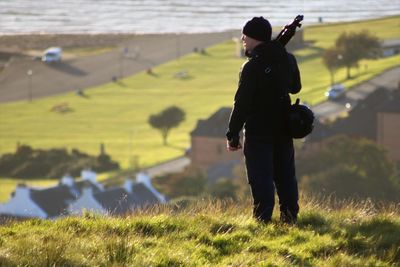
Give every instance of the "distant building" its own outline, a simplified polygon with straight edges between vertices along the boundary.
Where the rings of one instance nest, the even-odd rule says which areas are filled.
[[[69,205],[68,210],[69,214],[79,215],[86,211],[98,213],[103,214],[109,214],[113,215],[118,214],[123,214],[129,212],[134,204],[135,201],[132,195],[128,193],[125,189],[121,188],[114,188],[104,191],[95,193],[91,188],[85,188],[81,196],[75,201]]]
[[[381,52],[383,57],[387,57],[396,55],[400,53],[400,39],[396,39],[392,40],[386,40],[382,42],[381,47]]]
[[[351,110],[346,118],[339,119],[331,124],[324,124],[317,122],[312,133],[307,137],[305,147],[305,153],[317,149],[323,145],[323,141],[328,137],[339,134],[343,134],[355,138],[367,138],[374,141],[384,147],[388,152],[391,159],[400,163],[400,90],[394,89],[379,88],[368,96],[364,100],[360,100],[358,104]]]
[[[94,192],[91,188],[86,188],[78,199],[69,206],[68,210],[70,214],[82,214],[83,211],[88,211],[103,214],[115,215],[128,213],[136,209],[160,203],[166,203],[165,197],[158,192],[151,184],[150,178],[145,173],[138,173],[136,182],[129,179],[126,180],[124,186],[121,188],[117,187],[98,192]]]
[[[39,195],[40,200],[40,190],[29,188],[24,185],[20,184],[12,195],[10,200],[6,203],[0,205],[0,214],[13,216],[20,217],[28,217],[47,218],[51,218],[53,212],[47,213],[46,211],[55,209],[52,206],[56,206],[59,211],[59,205],[53,205],[48,208],[40,206],[43,203],[37,203],[34,199]],[[67,199],[61,199],[62,206],[67,207],[66,200],[72,200],[73,196],[72,195],[68,195]],[[66,187],[56,191],[62,191],[67,194],[68,190],[62,190]],[[60,199],[57,195],[57,201],[54,202],[60,203]],[[46,193],[43,195],[47,195]]]
[[[132,183],[129,183],[129,180],[126,181],[124,186],[127,190],[129,192],[134,194],[138,194],[139,198],[141,198],[145,203],[150,202],[148,203],[152,202],[152,199],[155,198],[158,202],[165,203],[166,199],[164,195],[160,194],[152,185],[150,176],[145,172],[140,172],[136,175],[136,179],[137,183],[136,184]],[[151,192],[152,196],[150,198],[150,194],[146,193],[147,191]]]
[[[227,131],[231,108],[223,107],[213,114],[206,120],[199,120],[195,129],[191,133],[191,149],[189,153],[189,156],[193,165],[202,169],[205,170],[217,164],[226,163],[232,161],[237,161],[242,159],[243,157],[242,153],[238,152],[234,153],[226,151],[226,139],[225,135]]]
[[[67,209],[70,204],[76,200],[76,199],[82,192],[83,187],[89,187],[96,191],[101,191],[102,187],[94,180],[96,174],[87,170],[81,173],[84,174],[91,174],[90,180],[88,176],[82,174],[83,180],[76,182],[71,176],[64,176],[61,180],[59,185],[48,188],[32,188],[22,184],[18,185],[15,192],[13,192],[9,201],[0,205],[0,214],[10,215],[20,217],[54,218],[68,214]]]
[[[136,208],[166,202],[165,197],[156,190],[151,184],[150,178],[143,173],[139,174],[136,182],[127,180],[123,188],[114,188],[104,189],[103,186],[96,181],[96,173],[89,170],[83,170],[81,174],[82,180],[76,182],[72,176],[64,176],[56,186],[47,188],[33,188],[20,184],[12,194],[8,202],[0,204],[0,215],[21,218],[32,217],[50,219],[71,214],[80,214],[85,210],[96,212],[103,214],[124,214]]]
[[[81,172],[81,180],[77,181],[72,177],[68,175],[65,175],[65,176],[61,178],[59,185],[63,185],[68,186],[69,189],[76,199],[78,197],[82,194],[84,188],[86,188],[90,187],[95,192],[104,190],[103,186],[97,182],[97,174],[90,170],[86,169]]]

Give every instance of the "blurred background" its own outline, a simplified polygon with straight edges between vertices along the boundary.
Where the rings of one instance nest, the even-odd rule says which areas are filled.
[[[271,22],[276,35],[299,14],[305,15],[303,24],[286,48],[296,56],[301,71],[303,88],[292,100],[298,97],[315,112],[316,118],[314,132],[304,139],[296,140],[297,174],[301,192],[325,198],[340,199],[369,199],[376,203],[400,201],[400,2],[380,0],[332,1],[229,1],[141,0],[98,1],[88,0],[50,1],[0,0],[0,213],[4,215],[50,218],[76,212],[83,208],[103,207],[104,211],[126,212],[117,201],[130,194],[135,205],[168,201],[184,201],[209,196],[236,200],[250,197],[241,152],[227,153],[225,147],[225,133],[241,66],[245,60],[240,40],[242,25],[254,16],[263,16]],[[90,203],[85,200],[88,194],[104,201]],[[49,199],[55,205],[48,207]]]

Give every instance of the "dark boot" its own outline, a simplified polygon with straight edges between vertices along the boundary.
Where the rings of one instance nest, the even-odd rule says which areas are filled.
[[[286,212],[281,212],[280,217],[281,224],[282,223],[292,225],[296,224],[297,222],[297,215],[292,214],[290,211],[284,211]]]

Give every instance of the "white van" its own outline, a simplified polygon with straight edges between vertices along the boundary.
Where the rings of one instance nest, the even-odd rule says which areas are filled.
[[[61,61],[62,53],[62,49],[59,47],[51,47],[47,49],[46,49],[43,54],[41,60],[44,62],[56,62]]]

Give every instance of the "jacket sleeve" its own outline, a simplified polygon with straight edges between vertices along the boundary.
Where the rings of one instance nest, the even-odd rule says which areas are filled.
[[[302,87],[301,83],[300,72],[298,66],[297,61],[294,55],[290,53],[288,53],[288,58],[290,70],[291,77],[289,87],[289,92],[292,94],[294,94],[299,93]]]
[[[243,67],[241,72],[237,91],[235,95],[233,108],[230,115],[228,131],[226,135],[228,140],[233,138],[237,138],[247,119],[251,113],[252,106],[253,102],[253,96],[256,89],[257,83],[257,79],[255,70],[251,67],[252,63],[247,62]]]

